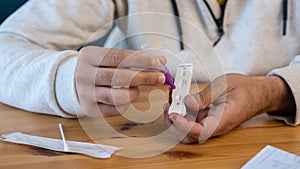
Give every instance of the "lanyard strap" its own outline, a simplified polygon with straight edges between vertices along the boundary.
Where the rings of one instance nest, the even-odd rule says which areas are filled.
[[[221,7],[222,6],[224,5],[226,0],[217,0],[217,1]]]

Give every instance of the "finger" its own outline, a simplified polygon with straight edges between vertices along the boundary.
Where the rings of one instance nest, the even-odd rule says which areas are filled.
[[[130,102],[138,98],[139,94],[139,90],[136,88],[129,88],[115,89],[107,87],[97,87],[95,88],[96,92],[96,98],[97,102],[106,104],[111,105],[122,105]]]
[[[207,108],[215,101],[221,96],[224,96],[226,91],[226,79],[222,76],[220,77],[214,81],[207,87],[202,91],[198,93],[191,95],[186,96],[185,99],[185,103],[188,109],[192,111],[198,111],[203,110]]]
[[[97,71],[96,79],[95,81],[96,85],[107,86],[131,86],[152,85],[163,85],[165,82],[165,77],[163,73],[159,72],[145,72],[137,71],[126,69],[121,69],[103,68],[99,68]]]
[[[191,112],[197,112],[206,109],[211,103],[211,97],[210,90],[208,89],[192,95],[188,95],[184,98],[184,102],[188,111]]]
[[[129,105],[130,104],[119,105],[121,106],[116,106],[104,104],[96,104],[96,105],[85,109],[84,114],[90,117],[94,117],[95,118],[103,116],[106,117],[111,117],[118,116],[123,113],[128,109]]]
[[[187,114],[191,115],[195,117],[197,117],[197,116],[199,112],[200,111],[201,111],[199,107],[200,107],[200,102],[196,100],[193,96],[189,95],[188,95],[184,98],[185,106],[186,106],[186,110]]]
[[[248,119],[246,114],[244,114],[244,110],[241,106],[240,108],[231,104],[230,105],[226,103],[221,103],[214,108],[215,110],[214,115],[216,119],[217,128],[216,128],[214,134],[213,132],[213,136],[221,135],[225,134],[229,132],[236,127],[240,125],[240,124]]]
[[[180,140],[181,140],[181,142],[186,144],[193,143],[198,141],[198,137],[192,137],[188,135],[186,134],[188,133],[183,133],[179,130],[177,129],[173,126],[171,125],[175,124],[170,120],[168,112],[170,104],[169,103],[164,106],[164,120],[167,126],[168,126],[170,131]],[[188,118],[190,118],[189,116]]]
[[[188,110],[193,112],[203,110],[207,108],[211,103],[211,89],[212,88],[208,87],[207,88],[200,92],[192,95],[187,95],[184,100],[185,102],[185,104]]]
[[[170,116],[168,112],[169,107],[168,109],[164,111],[164,118],[165,124],[170,128],[168,128],[178,139],[182,141],[183,140],[187,137],[187,133],[183,133],[172,125],[174,124],[172,120],[171,122]]]
[[[202,126],[198,123],[196,123],[192,121],[190,121],[182,116],[178,114],[174,113],[172,113],[169,117],[173,123],[173,127],[179,131],[186,136],[187,135],[198,138],[201,132],[202,128]]]
[[[210,108],[205,109],[200,111],[199,112],[197,116],[197,121],[201,121],[202,120],[208,116],[208,111],[209,113]]]
[[[179,140],[183,140],[186,137],[187,133],[183,133],[177,129],[173,126],[174,123],[173,122],[170,118],[170,116],[168,112],[170,105],[168,102],[165,106],[164,111],[164,119],[165,123],[169,128],[169,129]],[[175,113],[174,114],[175,116]]]
[[[168,112],[170,105],[168,102],[166,105],[165,103],[164,110],[164,120],[165,124],[169,127],[172,126],[173,122],[169,119],[169,113]]]
[[[98,106],[102,115],[105,117],[109,117],[118,116],[125,112],[128,108],[131,105],[129,104],[125,104],[117,106],[110,105],[104,104],[98,104]]]
[[[223,119],[223,115],[225,112],[225,104],[221,104],[216,106],[211,107],[209,111],[207,116],[200,121],[198,122],[203,126],[202,131],[199,137],[199,141],[200,143],[204,142],[209,138],[213,136],[220,135],[220,131],[225,128],[227,127],[225,126],[224,125]],[[230,120],[232,120],[231,118]]]
[[[198,142],[198,138],[187,135],[184,139],[181,140],[181,143],[185,144],[189,144]]]
[[[142,51],[124,50],[111,49],[98,47],[94,47],[90,46],[91,47],[86,47],[80,50],[79,55],[79,56],[87,58],[89,63],[96,66],[115,67],[126,67],[147,68],[159,68],[160,63],[164,64],[166,63],[166,59],[164,57],[160,56],[151,55],[146,53]]]
[[[196,121],[197,114],[192,113],[188,113],[183,117],[185,118],[189,121],[194,122]]]
[[[170,120],[169,116],[170,116],[168,112],[170,105],[169,103],[168,103],[164,105],[164,117],[165,123],[169,126],[170,126],[174,123]],[[185,117],[187,120],[195,122],[196,118],[195,116],[190,114],[186,114]]]

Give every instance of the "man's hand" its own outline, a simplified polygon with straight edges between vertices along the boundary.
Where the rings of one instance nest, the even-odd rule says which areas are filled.
[[[189,113],[184,117],[181,116],[175,113],[168,115],[169,104],[165,107],[165,121],[168,126],[172,126],[171,130],[185,143],[203,142],[211,137],[228,133],[233,129],[252,117],[265,112],[295,113],[295,102],[292,94],[288,86],[280,77],[272,76],[268,76],[254,77],[236,74],[228,74],[218,78],[210,84],[210,86],[197,94],[186,96],[185,101]]]
[[[148,72],[139,71],[131,68],[150,69],[158,69],[160,64],[166,64],[165,58],[157,56],[149,55],[143,52],[139,51],[108,49],[97,47],[87,47],[80,50],[75,74],[76,88],[82,110],[84,114],[94,117],[99,115],[100,112],[104,116],[114,116],[118,115],[126,110],[131,102],[139,96],[138,86],[147,85],[163,85],[165,82],[164,74],[158,71]],[[119,87],[123,85],[123,89]]]

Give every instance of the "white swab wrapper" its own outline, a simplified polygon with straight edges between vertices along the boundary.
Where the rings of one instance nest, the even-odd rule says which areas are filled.
[[[113,153],[117,151],[121,150],[121,148],[110,146],[105,145],[88,143],[82,142],[69,141],[65,141],[65,144],[64,144],[62,140],[43,137],[34,136],[26,134],[24,134],[20,132],[13,132],[15,133],[3,134],[1,135],[1,139],[2,141],[14,143],[27,145],[34,146],[51,150],[62,152],[76,153],[83,154],[97,158],[110,158]],[[67,149],[65,146],[66,143],[67,147]]]

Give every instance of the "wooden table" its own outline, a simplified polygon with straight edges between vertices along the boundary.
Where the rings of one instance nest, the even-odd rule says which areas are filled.
[[[164,168],[180,169],[187,168],[202,168],[231,169],[240,168],[263,148],[268,144],[295,154],[300,155],[300,127],[290,127],[270,119],[265,115],[261,115],[250,120],[240,126],[229,134],[211,139],[203,144],[199,144],[185,145],[180,143],[171,149],[163,153],[146,158],[132,158],[124,157],[123,153],[127,150],[122,150],[108,159],[98,159],[89,157],[84,155],[56,152],[34,147],[4,142],[0,141],[0,168],[11,169],[15,169],[20,168],[24,169],[47,168],[87,168],[99,169],[110,168],[141,168],[145,169]],[[92,142],[83,129],[78,119],[66,119],[58,117],[32,113],[21,110],[0,104],[0,133],[8,133],[18,131],[28,134],[39,136],[61,139],[57,124],[62,123],[67,140],[88,142]],[[125,117],[115,117],[113,118],[106,118],[110,125],[117,131],[132,138],[139,138],[158,135],[166,129],[161,116],[154,121],[146,124],[130,122]],[[155,88],[143,88],[140,99],[135,102],[137,109],[149,109],[148,93]],[[104,143],[111,145],[122,145],[127,138],[116,136],[100,140]],[[141,150],[149,151],[149,147],[142,145],[138,145]],[[164,94],[168,94],[168,88],[165,86],[160,88]],[[166,102],[167,98],[162,98],[165,100],[154,100],[158,102]]]

